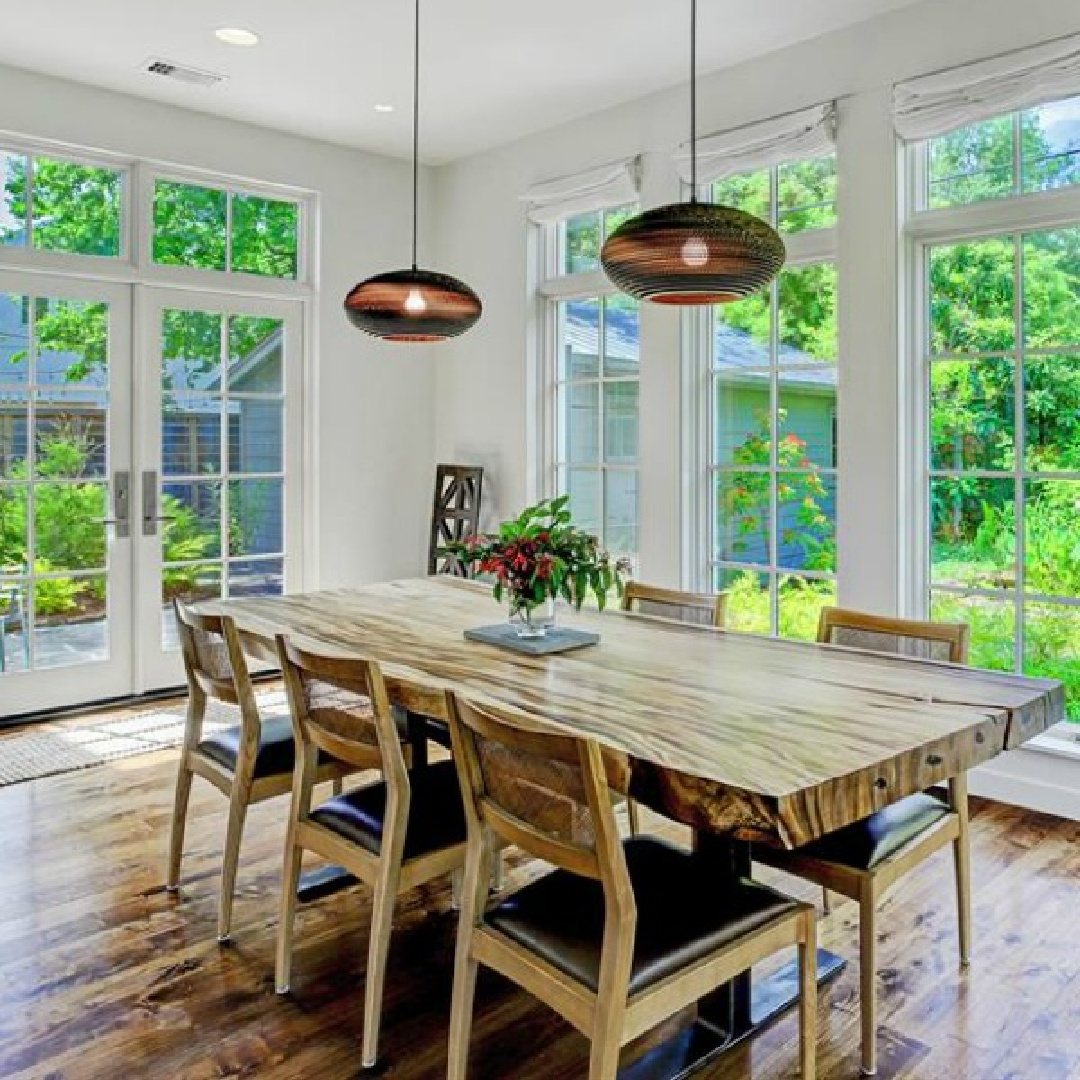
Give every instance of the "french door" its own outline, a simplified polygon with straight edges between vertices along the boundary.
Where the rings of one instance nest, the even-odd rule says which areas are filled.
[[[0,272],[0,718],[177,685],[183,680],[172,615],[172,601],[279,592],[299,584],[300,502],[301,303]]]

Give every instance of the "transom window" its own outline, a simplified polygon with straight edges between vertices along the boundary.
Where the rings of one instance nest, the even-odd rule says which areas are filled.
[[[921,204],[935,209],[1050,190],[1080,183],[1080,96],[1001,116],[967,126],[929,141],[925,153],[926,169]]]
[[[152,259],[159,265],[183,266],[207,270],[239,272],[294,280],[298,274],[300,207],[296,202],[279,200],[228,190],[158,178],[154,189]]]
[[[837,276],[831,243],[800,245],[793,237],[788,266],[768,290],[737,303],[714,307],[705,322],[707,433],[707,574],[710,587],[729,591],[728,620],[733,629],[812,639],[821,606],[835,601],[838,377]],[[826,229],[836,224],[835,158],[831,157],[785,165],[723,180],[713,185],[713,200],[754,213],[790,234]]]
[[[119,257],[122,245],[122,201],[125,177],[121,170],[69,159],[7,152],[0,148],[0,247],[21,247],[35,250],[107,257]]]

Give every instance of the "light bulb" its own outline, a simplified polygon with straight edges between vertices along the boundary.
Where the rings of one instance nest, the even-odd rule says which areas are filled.
[[[416,288],[412,288],[407,296],[404,307],[409,314],[418,315],[425,313],[427,309],[427,304],[420,290]]]
[[[705,266],[709,259],[709,250],[707,242],[699,236],[691,236],[685,242],[681,250],[682,261],[688,266],[695,269]]]

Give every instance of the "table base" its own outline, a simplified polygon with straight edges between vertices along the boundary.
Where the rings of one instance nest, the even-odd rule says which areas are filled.
[[[769,977],[755,982],[749,992],[749,1008],[739,1006],[740,990],[749,987],[749,979],[738,979],[700,1003],[698,1019],[686,1028],[648,1051],[634,1062],[619,1070],[618,1080],[682,1080],[713,1062],[723,1054],[754,1034],[798,1001],[798,961],[792,961]],[[826,950],[818,949],[818,981],[820,985],[835,977],[845,965],[844,959]]]

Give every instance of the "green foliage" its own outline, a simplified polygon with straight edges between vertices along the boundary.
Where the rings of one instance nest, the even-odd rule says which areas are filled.
[[[836,602],[836,588],[833,582],[804,578],[798,575],[782,575],[778,581],[779,597],[779,634],[783,637],[801,640],[815,639],[821,607]],[[751,571],[736,573],[725,590],[727,594],[727,627],[737,631],[768,634],[771,626],[771,601],[770,590],[764,579]]]
[[[530,613],[550,599],[561,597],[579,609],[591,591],[602,611],[611,592],[621,595],[623,574],[629,569],[624,560],[612,560],[608,553],[600,549],[597,538],[572,524],[568,495],[527,507],[516,519],[504,521],[495,535],[478,535],[440,548],[440,555],[453,557],[466,567],[477,566],[480,572],[494,576],[493,594],[497,602],[508,596],[512,613]]]

